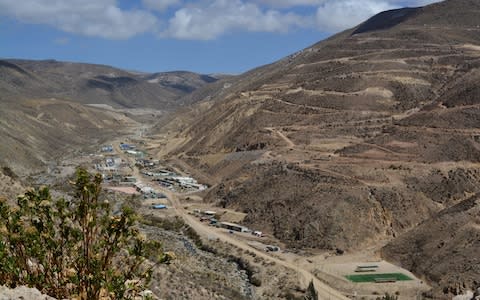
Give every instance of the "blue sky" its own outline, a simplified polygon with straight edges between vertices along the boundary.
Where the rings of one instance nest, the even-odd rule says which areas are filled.
[[[0,58],[48,59],[105,64],[131,70],[150,72],[177,70],[188,70],[203,73],[240,73],[255,67],[272,62],[306,47],[342,30],[353,26],[380,11],[405,6],[419,6],[439,1],[432,0],[196,0],[0,0]]]

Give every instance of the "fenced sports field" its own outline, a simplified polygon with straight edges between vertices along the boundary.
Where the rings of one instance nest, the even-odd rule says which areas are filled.
[[[378,283],[383,282],[387,282],[406,281],[411,280],[413,279],[404,274],[400,273],[378,273],[374,274],[370,274],[352,275],[346,275],[345,277],[349,280],[356,283],[376,282]]]

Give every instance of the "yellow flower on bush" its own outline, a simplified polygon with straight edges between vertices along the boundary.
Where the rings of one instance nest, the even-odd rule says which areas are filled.
[[[5,235],[8,234],[8,231],[5,225],[1,225],[3,226],[0,226],[0,233],[1,235]]]
[[[44,207],[46,207],[51,206],[51,202],[48,200],[44,200],[40,202],[39,206]]]
[[[29,234],[33,234],[32,235],[37,233],[37,229],[33,226],[27,226],[25,229],[25,233]]]

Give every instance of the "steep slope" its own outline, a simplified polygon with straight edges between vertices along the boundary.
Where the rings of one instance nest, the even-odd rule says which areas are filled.
[[[146,111],[153,109],[164,112],[172,111],[188,103],[189,99],[180,99],[195,90],[218,80],[210,76],[186,72],[174,72],[147,74],[134,73],[107,66],[53,61],[9,60],[0,60],[0,136],[2,143],[0,150],[0,162],[22,173],[29,173],[40,168],[50,161],[54,161],[64,154],[84,150],[76,148],[85,145],[94,145],[115,134],[121,134],[135,122],[124,115],[125,109],[140,108]],[[104,108],[110,106],[118,110],[107,111],[88,107],[94,105]]]
[[[147,74],[134,73],[106,66],[55,61],[51,60],[43,61],[17,60],[0,60],[0,88],[2,92],[2,98],[15,99],[20,98],[25,99],[33,97],[40,98],[48,98],[52,97],[66,99],[85,104],[104,104],[119,108],[129,108],[142,107],[153,108],[161,110],[172,110],[186,103],[178,100],[200,87],[218,80],[208,75],[202,75],[189,72],[174,72]]]
[[[436,216],[420,225],[413,230],[401,236],[383,248],[383,255],[388,259],[413,271],[418,274],[422,274],[426,279],[440,287],[435,299],[451,294],[457,294],[467,289],[474,291],[480,286],[480,266],[478,252],[480,245],[480,198],[478,194],[454,206],[440,212]]]
[[[477,88],[480,54],[479,1],[451,0],[421,8],[396,10],[380,14],[362,24],[270,65],[250,71],[219,87],[213,97],[200,90],[190,95],[203,101],[169,121],[158,125],[158,133],[167,137],[159,155],[183,160],[211,175],[210,183],[214,186],[205,199],[221,206],[236,208],[248,214],[245,220],[247,224],[271,233],[293,247],[315,247],[353,251],[394,239],[434,216],[440,211],[463,201],[467,196],[480,191],[480,178],[478,171],[480,152],[479,106]]]
[[[28,100],[4,101],[0,102],[0,135],[2,142],[0,149],[0,165],[9,167],[20,174],[29,174],[37,171],[50,162],[54,162],[66,154],[80,153],[90,147],[95,147],[114,134],[121,134],[134,125],[134,121],[122,114],[92,108],[68,101],[52,99],[32,99]]]
[[[25,191],[25,187],[19,182],[18,177],[9,167],[3,166],[0,169],[0,199],[6,199],[12,203],[16,198],[20,194]]]
[[[187,134],[195,139],[199,132],[213,132],[198,145],[198,138],[181,150],[187,151],[191,148],[196,151],[207,148],[234,150],[253,131],[257,131],[264,126],[249,120],[259,118],[265,126],[278,126],[296,124],[317,126],[319,122],[327,123],[346,120],[364,120],[374,117],[386,118],[399,115],[433,102],[449,90],[448,84],[458,78],[470,76],[469,71],[478,67],[480,53],[473,43],[478,43],[478,35],[471,33],[476,28],[469,28],[471,20],[476,18],[479,3],[468,1],[449,1],[417,10],[414,15],[390,30],[370,31],[363,34],[351,34],[356,30],[350,30],[271,65],[257,69],[240,76],[235,83],[211,101],[214,106],[203,114]],[[454,13],[467,24],[443,28],[443,14],[439,15],[440,24],[433,23],[430,27],[424,23],[437,13],[446,11]],[[212,134],[219,130],[228,134],[247,123],[252,124],[252,130],[242,130],[243,134],[233,134],[236,139],[225,139],[225,134]],[[254,112],[247,115],[248,119],[240,117],[244,111]],[[235,115],[237,121],[224,124]],[[364,115],[350,114],[362,110]],[[372,19],[381,18],[382,14]]]

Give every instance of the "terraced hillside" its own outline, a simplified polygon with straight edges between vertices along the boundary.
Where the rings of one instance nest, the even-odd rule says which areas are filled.
[[[214,96],[198,96],[204,100],[169,122],[158,125],[158,137],[166,139],[158,155],[179,159],[211,176],[208,182],[214,186],[207,199],[221,206],[236,208],[247,213],[246,223],[271,233],[293,247],[311,247],[359,251],[367,246],[381,246],[409,232],[423,222],[480,191],[480,177],[478,171],[480,159],[480,98],[477,87],[480,63],[480,2],[468,0],[451,0],[421,8],[398,10],[382,13],[355,28],[346,31],[273,64],[250,71],[236,78],[233,84],[221,85]],[[464,278],[446,273],[436,277],[416,267],[417,272],[440,290],[458,286]],[[431,226],[433,236],[439,229]],[[405,251],[406,261],[412,248]],[[464,288],[473,288],[471,280]],[[190,96],[202,95],[200,90]]]

